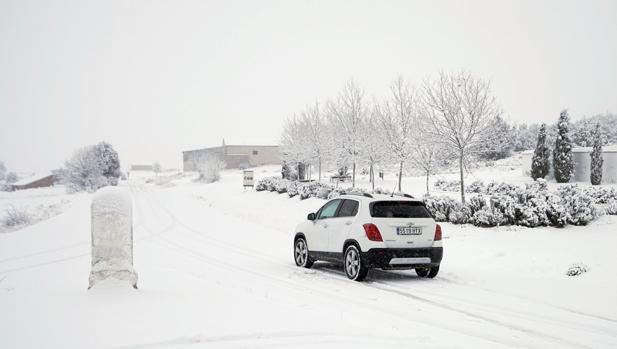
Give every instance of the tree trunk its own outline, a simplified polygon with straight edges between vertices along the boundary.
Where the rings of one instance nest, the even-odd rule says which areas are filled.
[[[356,163],[354,160],[352,170],[352,188],[355,188],[355,184],[356,170]]]
[[[370,175],[371,179],[371,186],[373,187],[373,191],[375,191],[375,170],[373,170],[373,164],[371,164],[371,168],[369,170]]]
[[[398,191],[401,192],[402,192],[402,177],[403,165],[403,161],[401,161],[400,164],[399,174],[398,183]]]
[[[464,179],[464,175],[463,162],[464,156],[463,151],[461,151],[459,159],[460,175],[460,182],[461,200],[462,204],[465,204],[465,194]]]
[[[321,175],[322,167],[321,169],[322,163],[321,158],[319,158],[318,163],[318,174],[319,182],[321,182]]]
[[[426,193],[428,196],[429,192],[429,181],[430,171],[427,170],[426,173]]]

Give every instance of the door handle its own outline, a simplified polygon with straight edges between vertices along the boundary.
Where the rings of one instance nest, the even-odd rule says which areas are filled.
[[[329,226],[327,224],[323,224],[322,226],[323,228],[327,228]]]
[[[347,225],[351,225],[352,223],[352,221],[348,221],[344,223]]]

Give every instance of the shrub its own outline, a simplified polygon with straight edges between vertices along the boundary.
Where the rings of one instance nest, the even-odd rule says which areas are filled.
[[[2,220],[2,224],[6,227],[14,227],[27,224],[31,222],[32,218],[28,211],[24,208],[19,208],[11,205],[5,210],[5,214]]]
[[[570,266],[566,272],[567,277],[568,276],[576,276],[588,272],[589,269],[585,264],[581,263],[575,263]]]
[[[479,180],[476,180],[467,186],[465,190],[469,193],[483,193],[485,190],[485,186],[483,182]]]

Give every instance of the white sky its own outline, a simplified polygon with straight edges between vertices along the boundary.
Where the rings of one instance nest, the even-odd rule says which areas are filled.
[[[276,1],[14,1],[0,0],[0,157],[11,171],[42,171],[60,166],[75,148],[103,140],[110,141],[120,153],[122,164],[162,162],[165,167],[181,167],[181,150],[219,145],[223,136],[228,144],[278,143],[282,120],[316,99],[331,97],[350,77],[358,81],[370,95],[383,96],[392,78],[401,73],[414,83],[441,70],[467,69],[478,76],[491,79],[494,92],[509,120],[531,122],[554,122],[562,108],[569,108],[574,118],[617,110],[617,1],[438,1]]]

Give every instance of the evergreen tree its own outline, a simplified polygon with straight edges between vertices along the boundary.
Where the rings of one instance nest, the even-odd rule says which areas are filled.
[[[536,149],[535,149],[532,162],[531,175],[534,180],[539,178],[543,178],[547,176],[549,172],[549,168],[550,164],[549,161],[550,151],[546,143],[546,124],[542,124],[538,133],[538,137]]]
[[[602,136],[601,131],[600,124],[598,123],[593,134],[593,149],[590,155],[591,157],[591,174],[590,179],[592,185],[600,185],[602,178],[602,168],[603,164],[602,149]]]
[[[572,144],[569,133],[569,118],[567,110],[563,110],[560,115],[558,123],[558,135],[557,133],[555,148],[553,154],[553,162],[555,179],[559,183],[568,183],[573,173]]]

